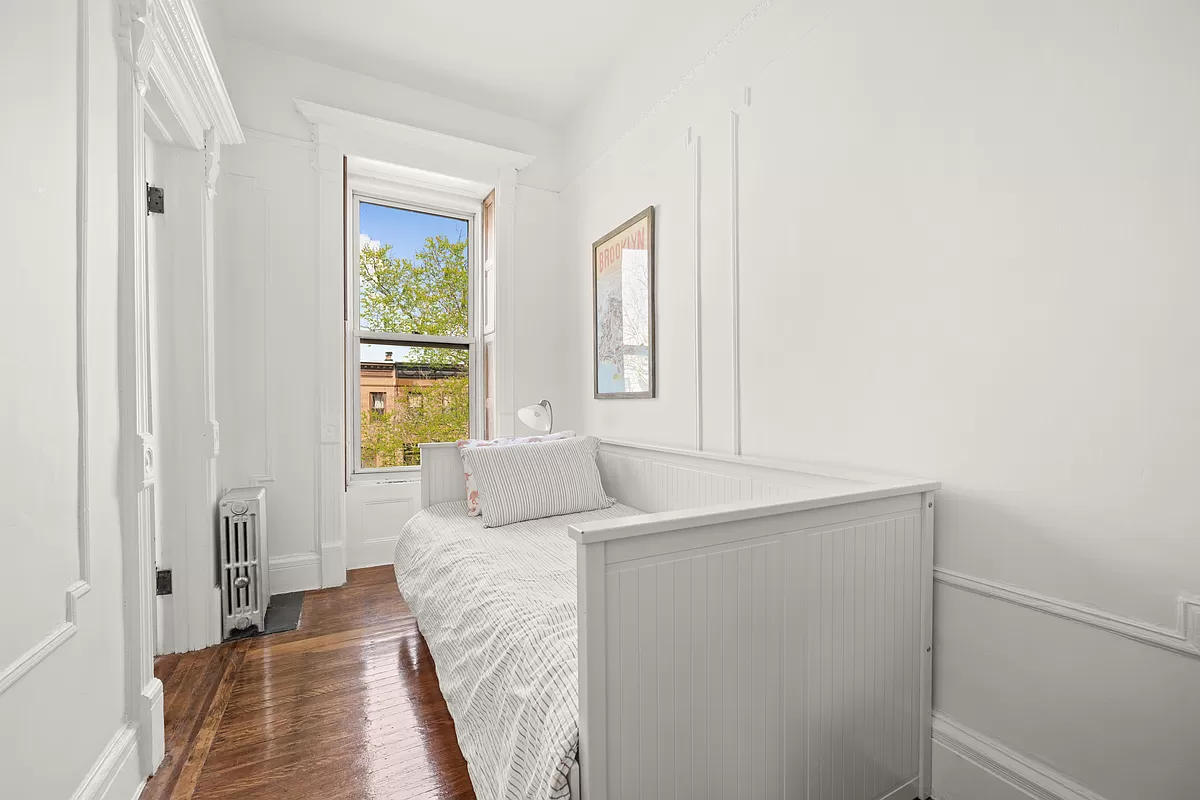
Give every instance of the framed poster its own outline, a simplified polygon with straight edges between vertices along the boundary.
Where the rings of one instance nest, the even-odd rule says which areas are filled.
[[[652,205],[595,242],[592,249],[594,348],[594,386],[596,399],[654,398],[656,388],[655,351],[654,243],[654,209]]]

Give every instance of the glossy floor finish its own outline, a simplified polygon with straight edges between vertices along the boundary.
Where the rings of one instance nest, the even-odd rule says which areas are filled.
[[[166,798],[236,798],[306,800],[313,798],[388,798],[392,800],[474,797],[449,714],[439,689],[433,662],[413,617],[398,591],[391,566],[350,571],[347,586],[307,593],[299,630],[225,644],[194,653],[159,657],[155,669],[165,686],[166,758],[141,795],[143,800]]]

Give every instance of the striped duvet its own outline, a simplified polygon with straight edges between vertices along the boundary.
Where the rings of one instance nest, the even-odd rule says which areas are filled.
[[[462,501],[432,506],[414,516],[403,529],[396,548],[396,574],[401,591],[413,611],[436,664],[440,686],[456,726],[456,731],[474,789],[480,798],[568,798],[568,774],[575,761],[578,747],[578,667],[576,553],[565,528],[573,522],[614,518],[641,513],[620,504],[605,509],[534,520],[488,530],[479,517],[470,517]]]

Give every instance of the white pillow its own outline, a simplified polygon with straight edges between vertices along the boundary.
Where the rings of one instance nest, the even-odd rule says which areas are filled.
[[[461,457],[465,449],[479,447],[504,446],[527,443],[535,443],[575,437],[575,431],[565,431],[561,433],[522,437],[511,437],[486,440],[464,439],[456,442]],[[475,480],[471,471],[467,469],[464,461],[464,472],[468,511],[469,516],[480,516],[479,496]]]
[[[594,437],[578,437],[558,441],[497,447],[468,448],[461,451],[466,469],[474,475],[479,493],[483,520],[486,527],[496,527],[522,521],[609,507],[613,502],[604,492],[596,462],[599,440]]]

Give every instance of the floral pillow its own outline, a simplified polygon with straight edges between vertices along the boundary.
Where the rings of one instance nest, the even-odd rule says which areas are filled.
[[[551,441],[575,437],[574,430],[551,434],[522,437],[511,437],[488,440],[462,439],[456,442],[461,457],[462,451],[469,448],[503,446]],[[478,489],[473,474],[464,467],[464,472],[468,512],[469,516],[479,516],[481,512]]]

